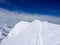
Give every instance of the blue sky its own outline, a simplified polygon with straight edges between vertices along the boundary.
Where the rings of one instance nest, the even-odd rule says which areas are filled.
[[[15,10],[20,11],[22,11],[23,12],[35,14],[35,13],[40,14],[45,14],[46,15],[47,14],[48,15],[60,17],[60,1],[58,0],[0,0],[0,7],[6,9],[10,10],[11,11],[17,11]]]
[[[16,24],[18,22],[23,20],[28,21],[32,21],[36,19],[38,19],[42,21],[46,21],[56,24],[60,24],[60,1],[58,0],[0,0],[0,24]]]

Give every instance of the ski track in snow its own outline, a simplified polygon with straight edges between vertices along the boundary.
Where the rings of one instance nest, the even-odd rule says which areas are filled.
[[[12,30],[10,32],[6,38],[2,41],[1,45],[60,45],[60,25],[50,23],[46,22],[42,22],[38,20],[36,20],[34,21],[30,23],[31,22],[22,21],[16,24]],[[7,40],[7,38],[8,38],[8,39]]]

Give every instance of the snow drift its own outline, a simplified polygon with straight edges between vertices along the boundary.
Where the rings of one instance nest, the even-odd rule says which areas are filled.
[[[1,45],[60,45],[60,25],[50,23],[46,22],[42,22],[38,20],[34,20],[36,21],[30,22],[23,21],[16,24],[15,26],[10,32],[6,38],[2,41]]]

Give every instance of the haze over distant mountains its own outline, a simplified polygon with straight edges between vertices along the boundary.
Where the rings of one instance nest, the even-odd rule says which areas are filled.
[[[6,39],[6,37],[13,27],[13,26],[5,24],[6,25],[0,25],[0,44],[1,42],[5,37]]]

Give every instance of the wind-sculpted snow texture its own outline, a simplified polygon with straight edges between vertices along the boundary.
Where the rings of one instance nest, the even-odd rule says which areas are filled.
[[[42,22],[38,20],[34,20],[36,21],[30,22],[23,21],[16,24],[15,26],[8,35],[2,42],[1,45],[60,45],[60,25],[50,23],[46,22]]]

